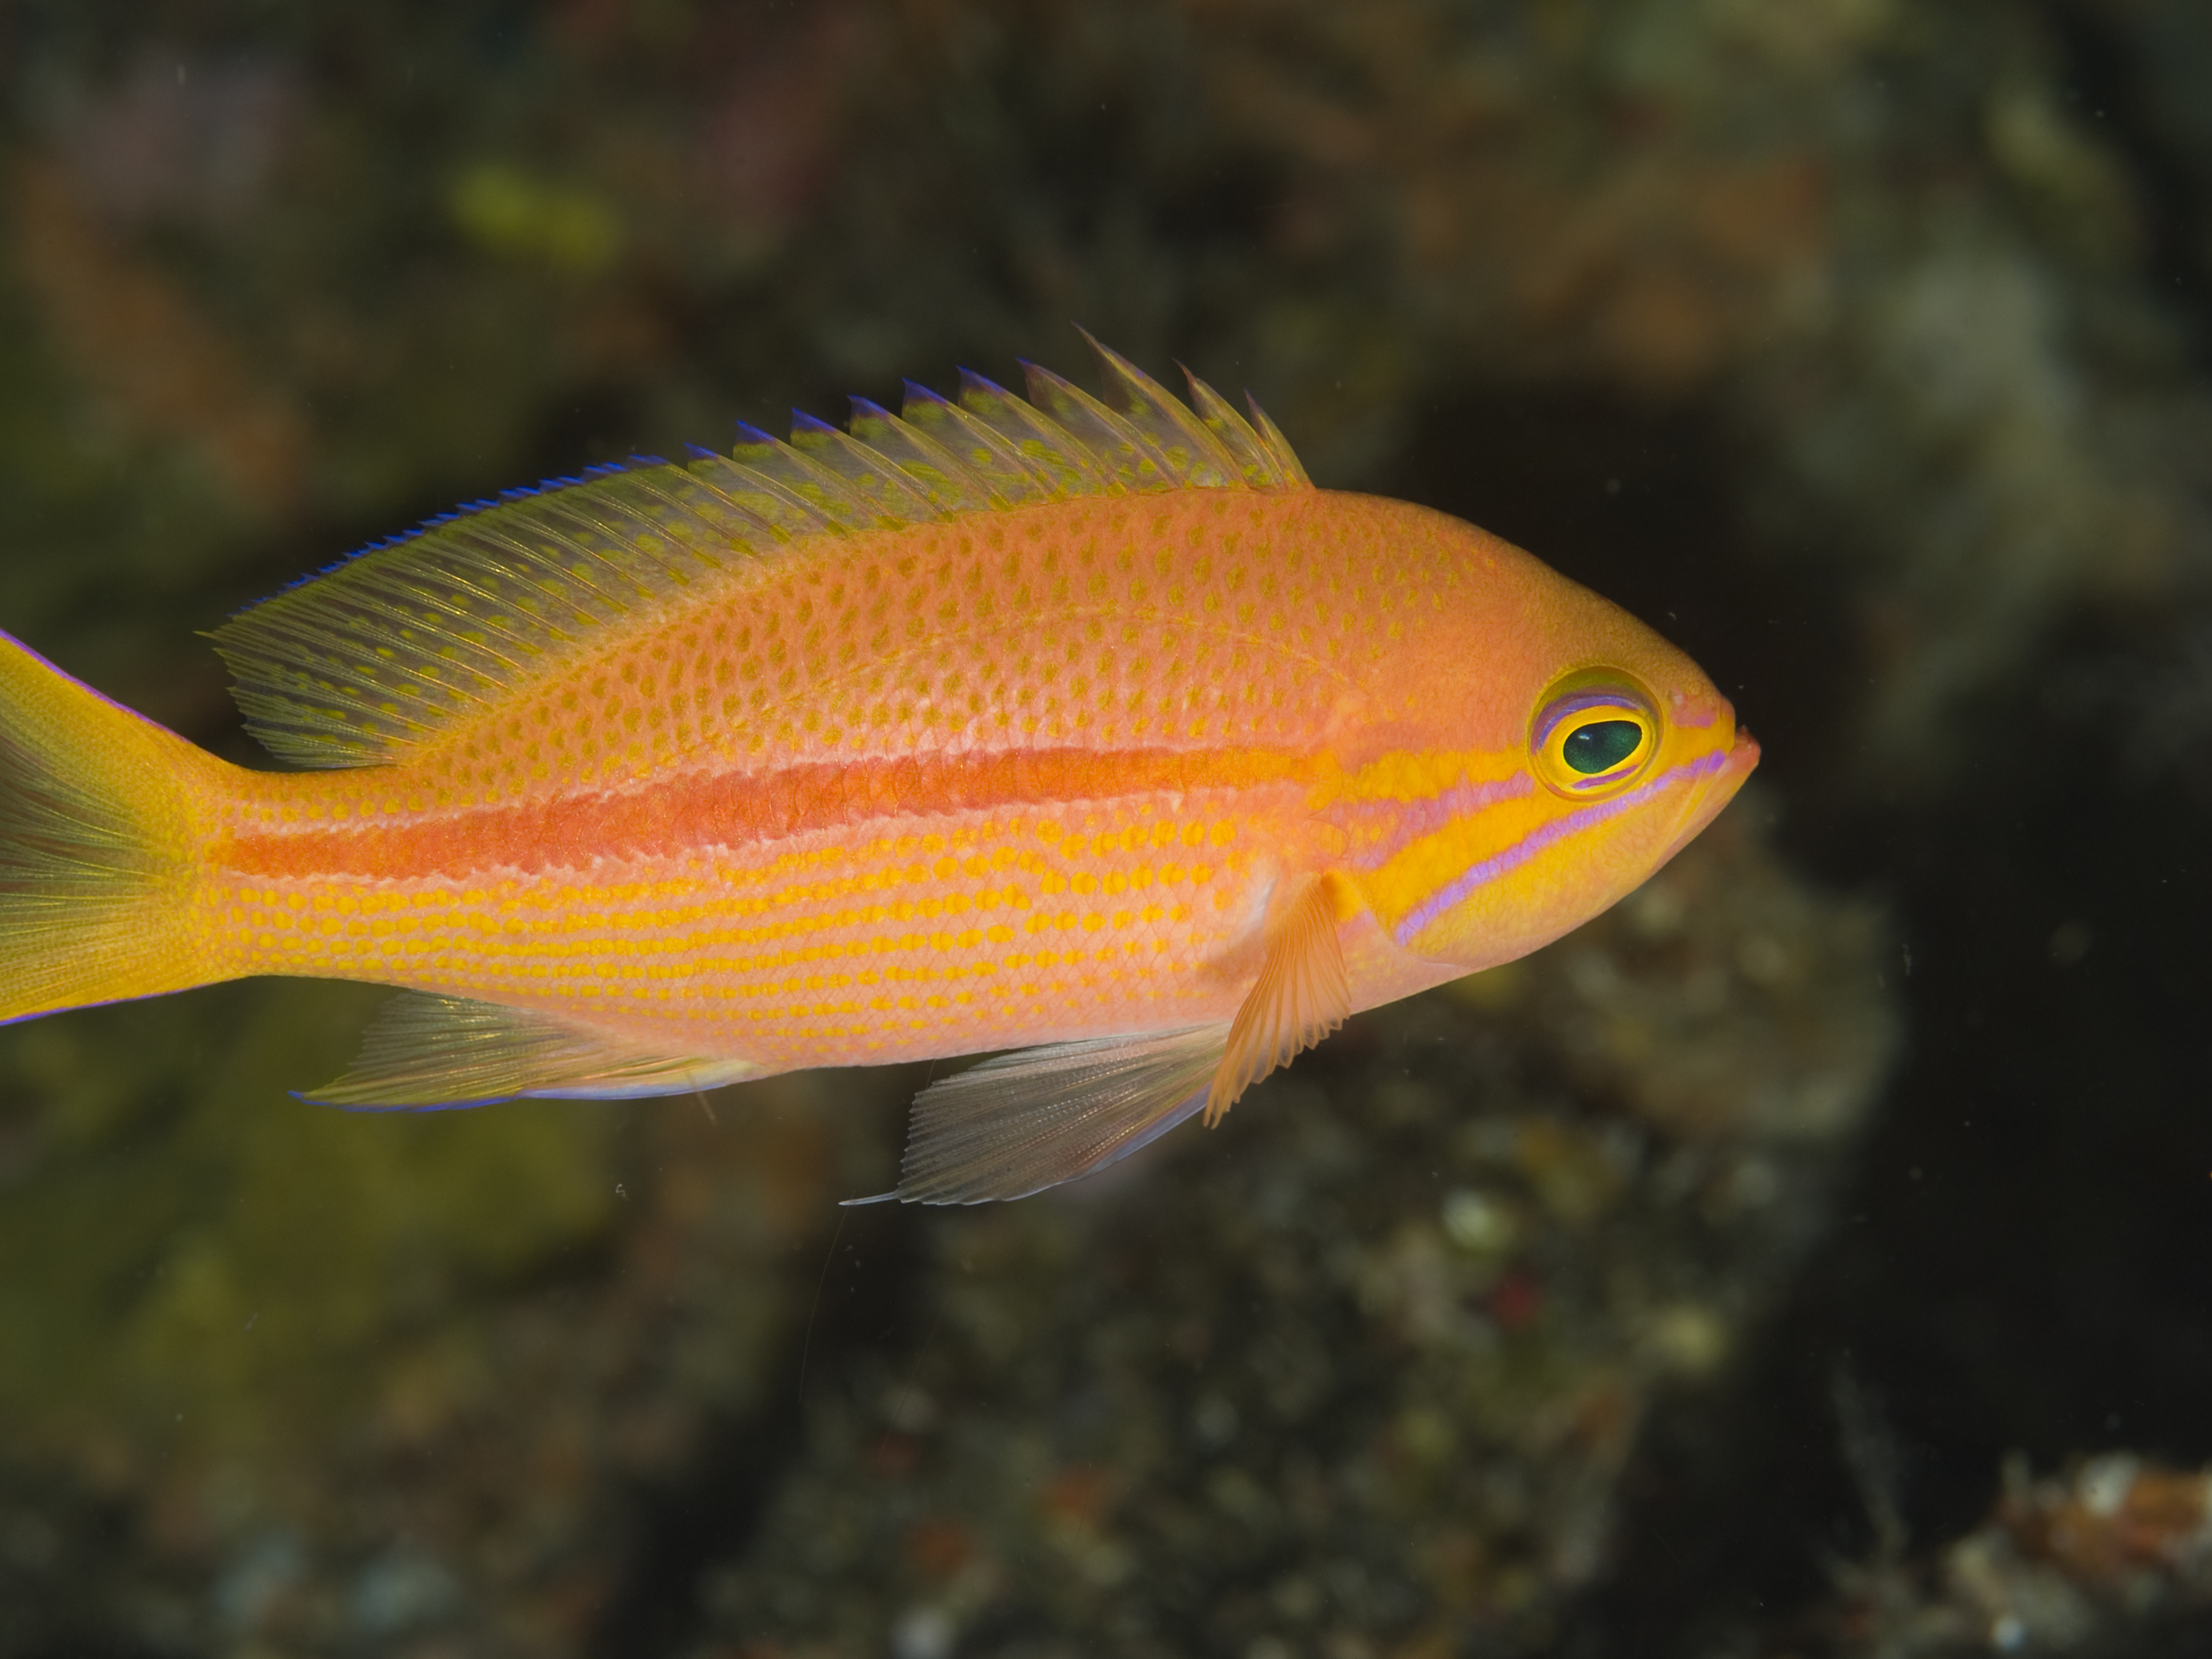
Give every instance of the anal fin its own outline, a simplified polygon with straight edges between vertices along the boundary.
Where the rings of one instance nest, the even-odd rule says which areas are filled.
[[[369,1025],[354,1066],[333,1083],[301,1095],[307,1101],[356,1109],[451,1109],[518,1097],[625,1098],[712,1089],[760,1074],[761,1067],[746,1061],[656,1054],[554,1016],[470,1000],[407,993],[386,1004]]]
[[[1338,888],[1341,878],[1326,873],[1303,877],[1278,898],[1267,920],[1265,955],[1258,980],[1237,1013],[1206,1096],[1206,1122],[1215,1125],[1246,1089],[1340,1027],[1350,1013],[1350,991],[1339,933]]]
[[[1102,1169],[1140,1148],[1200,1109],[1227,1032],[1224,1025],[1212,1024],[1169,1032],[1056,1043],[1001,1055],[931,1085],[916,1097],[899,1187],[881,1197],[931,1204],[969,1204],[1021,1197]]]

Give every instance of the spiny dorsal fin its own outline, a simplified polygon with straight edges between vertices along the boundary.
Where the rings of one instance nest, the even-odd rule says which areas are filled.
[[[1255,401],[1250,405],[1261,425],[1257,432],[1220,395],[1186,368],[1184,371],[1192,395],[1192,402],[1204,427],[1235,459],[1242,482],[1253,489],[1307,485],[1309,481],[1294,453]]]
[[[1132,363],[1079,329],[1098,359],[1109,403],[1124,421],[1149,441],[1172,475],[1198,487],[1231,487],[1243,481],[1240,463],[1201,420]]]
[[[1096,343],[1110,401],[1101,403],[1048,371],[1030,367],[1030,403],[964,370],[957,404],[909,382],[902,416],[856,399],[849,434],[801,416],[789,443],[746,427],[731,458],[701,451],[683,465],[644,457],[470,505],[356,556],[238,615],[215,634],[250,729],[278,757],[305,766],[342,767],[392,762],[451,722],[590,651],[599,630],[623,621],[686,607],[713,595],[747,562],[795,541],[1083,495],[1202,488],[1308,488],[1296,456],[1255,404],[1251,424],[1193,376],[1194,415],[1127,362]]]
[[[1035,363],[1023,363],[1030,404],[1054,419],[1074,439],[1094,468],[1121,489],[1133,493],[1176,487],[1179,483],[1164,455],[1135,428],[1063,378]]]

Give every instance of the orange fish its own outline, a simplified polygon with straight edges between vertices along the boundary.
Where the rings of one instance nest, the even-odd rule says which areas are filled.
[[[371,1028],[356,1068],[313,1097],[356,1108],[453,1106],[520,1096],[617,1097],[688,1091],[797,1069],[1012,1050],[923,1091],[896,1197],[945,1203],[1018,1196],[1102,1167],[1200,1110],[1213,1122],[1251,1084],[1362,1010],[1528,952],[1626,895],[1711,821],[1755,764],[1758,749],[1694,663],[1620,610],[1479,528],[1408,503],[1317,489],[1256,404],[1250,422],[1194,377],[1190,408],[1103,347],[1103,401],[1031,366],[1027,403],[970,374],[954,401],[910,384],[902,416],[857,399],[848,434],[800,416],[788,444],[747,428],[732,456],[637,461],[464,508],[247,610],[216,635],[252,729],[295,773],[237,769],[111,702],[0,635],[0,1019],[264,974],[365,980],[408,989]]]

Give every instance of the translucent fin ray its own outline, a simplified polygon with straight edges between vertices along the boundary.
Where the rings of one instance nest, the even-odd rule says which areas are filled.
[[[865,398],[853,398],[849,434],[854,442],[890,463],[939,514],[990,509],[995,503],[988,480],[913,425]]]
[[[1350,1014],[1350,991],[1338,928],[1336,878],[1306,876],[1276,902],[1267,920],[1266,951],[1258,981],[1237,1012],[1208,1091],[1205,1114],[1209,1125],[1217,1123],[1247,1088],[1338,1029]]]
[[[1095,464],[1079,439],[1035,407],[979,374],[962,370],[959,408],[1012,447],[1032,470],[1043,475],[1049,493],[1057,498],[1117,493],[1109,471]]]
[[[883,512],[868,495],[854,490],[829,468],[816,463],[793,447],[758,428],[741,424],[733,458],[738,465],[754,474],[758,481],[839,530],[854,531],[887,526],[912,521],[912,516]]]
[[[1250,424],[1195,377],[1188,410],[1132,364],[1094,342],[1104,376],[1104,402],[1042,368],[1030,368],[1030,403],[964,370],[957,403],[909,382],[901,416],[856,399],[849,433],[800,416],[789,443],[748,427],[730,457],[700,452],[679,465],[645,457],[471,505],[361,554],[238,615],[215,634],[251,730],[279,758],[312,767],[391,763],[531,681],[600,647],[605,629],[704,603],[755,561],[800,542],[1070,497],[1188,488],[1306,488],[1297,458],[1256,404]]]
[[[1036,364],[1024,363],[1030,404],[1047,414],[1077,440],[1094,466],[1117,489],[1132,494],[1177,488],[1181,481],[1174,476],[1165,458],[1136,428],[1060,376]]]
[[[368,1027],[356,1063],[343,1077],[301,1098],[352,1109],[434,1109],[467,1107],[519,1097],[628,1098],[712,1089],[760,1074],[761,1068],[748,1062],[655,1054],[548,1015],[463,999],[407,993],[386,1004]]]
[[[1303,479],[1303,468],[1298,468],[1295,477],[1286,475],[1278,457],[1260,434],[1218,393],[1186,368],[1184,372],[1191,391],[1193,405],[1202,425],[1231,457],[1239,478],[1248,487],[1257,489],[1279,488]]]
[[[1013,506],[1051,498],[1056,486],[1048,470],[1025,459],[1017,443],[977,417],[974,412],[911,380],[906,384],[902,420],[921,434],[935,440],[947,453],[956,455],[973,475],[985,483],[996,506]]]
[[[1257,402],[1248,392],[1247,402],[1254,426],[1275,468],[1280,484],[1309,489],[1311,482],[1288,440]]]
[[[1224,488],[1243,482],[1239,464],[1194,414],[1127,360],[1079,329],[1097,357],[1107,396],[1105,401],[1130,427],[1145,437],[1165,465],[1168,477],[1183,486]]]
[[[899,1186],[885,1198],[929,1204],[969,1204],[1018,1198],[1096,1171],[1138,1150],[1204,1108],[1206,1080],[1217,1066],[1229,1028],[1214,1024],[1153,1035],[1086,1040],[1049,1045],[1000,1055],[932,1085],[917,1096]]]
[[[889,524],[918,522],[943,516],[944,510],[931,495],[919,489],[888,456],[835,427],[794,410],[791,446],[811,464],[834,475],[842,486],[877,505],[883,522]]]

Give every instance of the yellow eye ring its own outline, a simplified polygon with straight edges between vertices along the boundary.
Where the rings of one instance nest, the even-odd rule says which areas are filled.
[[[1613,670],[1581,671],[1553,685],[1540,702],[1530,729],[1529,749],[1534,770],[1548,787],[1569,799],[1589,800],[1607,797],[1643,775],[1657,750],[1662,728],[1654,702],[1640,686]]]

